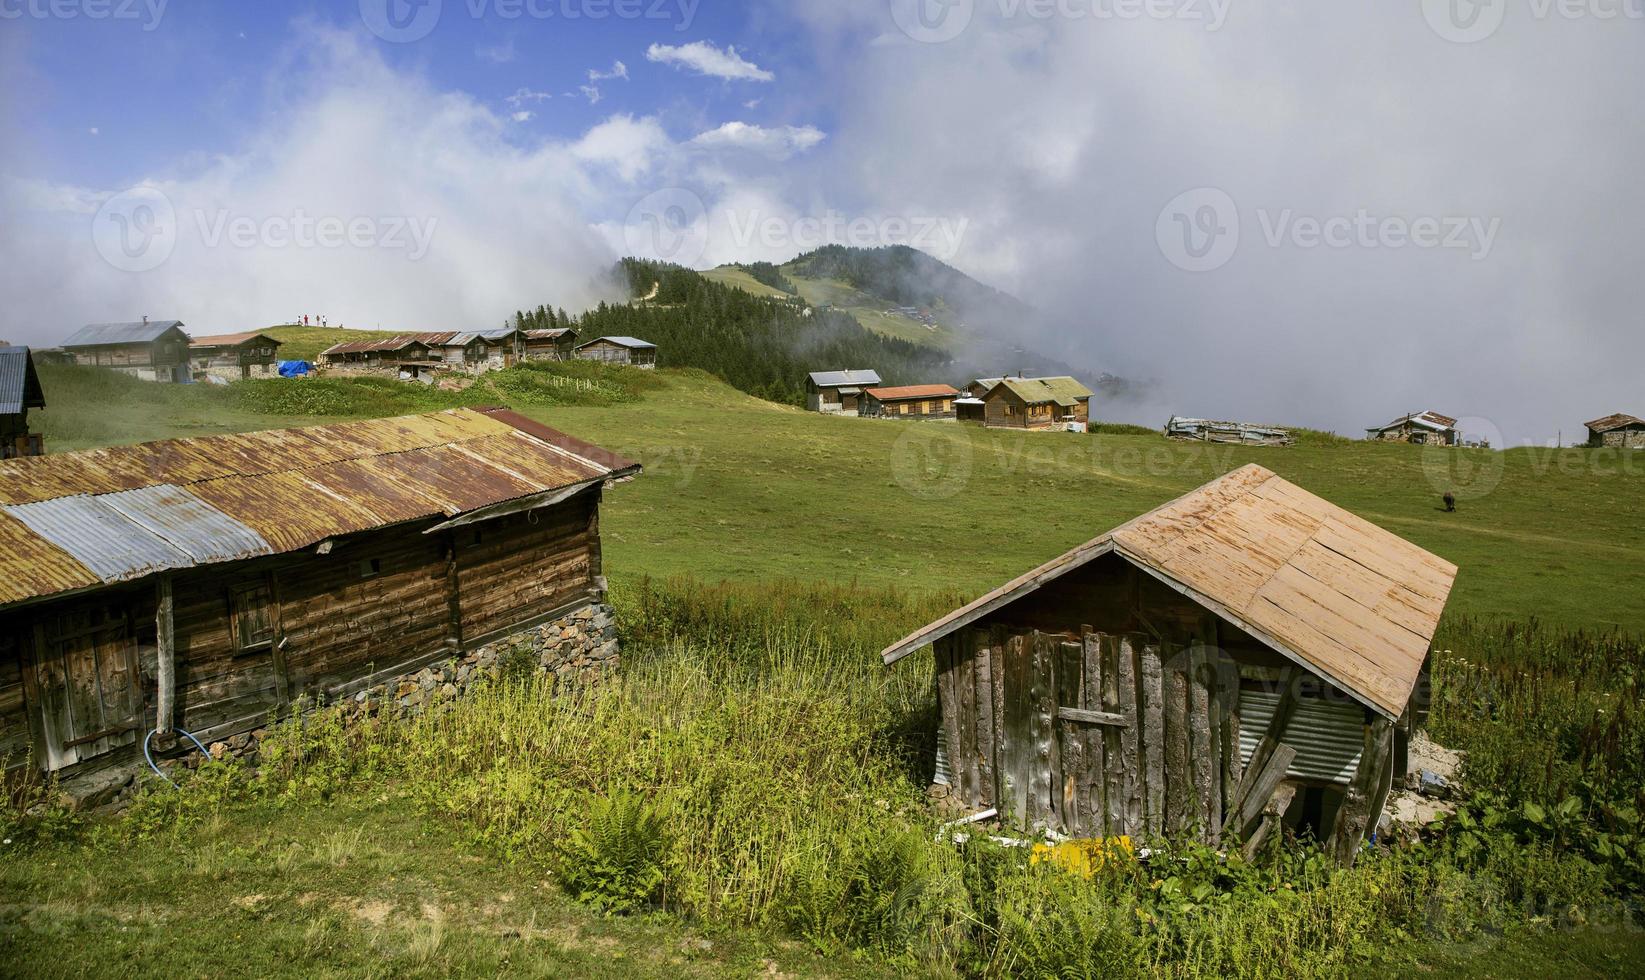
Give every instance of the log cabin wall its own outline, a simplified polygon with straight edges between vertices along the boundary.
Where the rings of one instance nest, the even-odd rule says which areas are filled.
[[[1007,823],[1089,837],[1191,836],[1204,842],[1245,841],[1254,847],[1277,829],[1304,821],[1347,862],[1382,804],[1391,776],[1393,728],[1333,687],[1115,556],[1109,555],[934,643],[942,731],[939,775],[947,774],[950,796],[972,811],[995,807]],[[1242,729],[1242,709],[1251,710],[1262,723]]]
[[[176,725],[208,741],[259,726],[273,709],[304,695],[324,700],[378,677],[411,671],[599,601],[603,590],[598,532],[598,490],[547,508],[427,534],[434,521],[423,521],[337,539],[328,555],[303,552],[172,574],[176,671]],[[157,576],[141,581],[0,614],[0,758],[8,770],[33,764],[70,776],[132,759],[143,734],[155,727],[158,693]],[[58,639],[74,623],[94,627],[87,640]],[[77,745],[69,744],[109,729],[115,734]]]

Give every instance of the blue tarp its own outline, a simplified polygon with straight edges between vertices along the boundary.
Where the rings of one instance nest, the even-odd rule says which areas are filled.
[[[310,362],[298,360],[299,361],[278,361],[278,371],[281,377],[298,377],[306,375],[312,371],[312,366]]]

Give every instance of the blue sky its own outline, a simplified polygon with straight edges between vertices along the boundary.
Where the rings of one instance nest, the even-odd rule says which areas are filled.
[[[1107,417],[1158,424],[1171,413],[1305,424],[1352,433],[1412,411],[1440,410],[1492,442],[1543,441],[1611,412],[1643,413],[1636,360],[1601,353],[1636,348],[1645,288],[1636,260],[1645,201],[1634,189],[1645,148],[1645,3],[1640,0],[1358,0],[1320,5],[1247,0],[790,0],[391,0],[307,0],[0,0],[0,337],[45,345],[90,321],[174,316],[202,334],[264,326],[310,312],[350,326],[433,330],[497,325],[517,308],[542,302],[573,309],[615,297],[605,275],[618,256],[636,254],[703,268],[727,261],[782,260],[823,244],[912,244],[1041,309],[1043,320],[987,328],[1074,364],[1156,382],[1145,400],[1112,406]]]
[[[255,3],[242,0],[170,0],[156,7],[137,3],[109,19],[21,17],[4,27],[17,32],[31,98],[22,103],[20,123],[30,131],[35,165],[70,181],[100,185],[134,179],[194,154],[212,154],[234,146],[256,127],[280,88],[279,70],[306,71],[304,28],[319,25],[360,33],[392,65],[422,74],[440,88],[461,91],[498,108],[533,113],[516,135],[521,140],[579,133],[614,113],[659,114],[685,127],[717,121],[785,122],[784,107],[800,102],[811,124],[825,116],[823,105],[774,92],[806,50],[761,32],[762,11],[728,0],[645,0],[639,8],[658,17],[618,17],[603,5],[548,0],[511,6],[508,0],[443,0],[435,27],[414,42],[388,43],[367,33],[359,3]],[[723,80],[645,59],[651,44],[679,46],[693,41],[731,47],[778,77],[776,82]],[[628,76],[590,80],[590,71],[609,75],[620,61]],[[596,102],[584,88],[598,89]]]

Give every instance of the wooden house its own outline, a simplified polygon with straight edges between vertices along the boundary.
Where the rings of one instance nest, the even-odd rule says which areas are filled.
[[[1294,438],[1288,430],[1243,422],[1215,420],[1173,416],[1168,422],[1164,431],[1168,438],[1184,441],[1194,441],[1251,446],[1283,447],[1294,445]]]
[[[1372,441],[1398,442],[1416,444],[1455,446],[1460,444],[1460,432],[1456,427],[1458,419],[1430,411],[1410,415],[1397,419],[1387,425],[1367,430],[1367,438]]]
[[[935,419],[952,419],[956,417],[954,403],[959,395],[958,390],[946,384],[891,387],[872,387],[864,390],[859,415],[869,417],[926,420]]]
[[[62,349],[73,356],[76,364],[109,368],[144,380],[160,382],[187,382],[192,380],[190,365],[190,339],[179,320],[150,321],[146,316],[142,321],[91,324],[81,328],[63,342]]]
[[[1251,464],[1082,545],[906,637],[882,652],[887,665],[934,644],[941,719],[935,777],[960,804],[978,811],[992,807],[1009,825],[1050,828],[1080,837],[1196,837],[1204,841],[1257,843],[1277,829],[1312,832],[1346,864],[1376,824],[1393,780],[1403,774],[1406,740],[1425,707],[1424,677],[1430,644],[1457,571],[1453,565]]]
[[[881,384],[881,377],[872,370],[817,371],[810,373],[807,380],[807,407],[810,411],[828,414],[859,415],[864,390]]]
[[[657,346],[637,338],[622,336],[609,336],[599,338],[576,346],[572,351],[576,359],[601,361],[607,363],[627,365],[649,370],[656,366]]]
[[[605,610],[599,529],[602,487],[639,469],[620,457],[505,410],[462,410],[287,430],[183,439],[0,462],[0,760],[72,779],[140,761],[144,742],[180,728],[208,745],[218,739],[231,748],[298,698],[333,700],[386,684],[387,697],[408,705],[433,694],[430,670],[454,687],[475,670],[456,667],[505,647],[527,647],[551,670],[616,653]],[[601,639],[597,649],[580,640],[569,663],[566,636]]]
[[[214,335],[195,338],[190,343],[191,370],[195,380],[204,380],[210,376],[230,381],[250,378],[254,376],[277,376],[278,349],[281,342],[261,332],[243,332],[234,334]]]
[[[396,370],[400,364],[408,362],[439,362],[444,360],[443,351],[422,338],[428,335],[403,334],[385,339],[340,342],[322,351],[319,356],[322,363],[331,368],[366,370]]]
[[[1049,429],[1072,423],[1089,423],[1089,401],[1093,392],[1072,377],[1051,377],[1047,378],[1002,378],[983,396],[985,425],[992,427],[1036,429]]]
[[[1590,435],[1588,446],[1595,447],[1645,449],[1645,420],[1623,414],[1617,414],[1586,423]]]
[[[578,334],[576,330],[568,328],[522,330],[522,351],[524,359],[537,360],[570,360]]]
[[[29,410],[45,408],[45,401],[30,349],[24,346],[0,346],[0,459],[44,455],[42,436],[30,432],[28,414]]]

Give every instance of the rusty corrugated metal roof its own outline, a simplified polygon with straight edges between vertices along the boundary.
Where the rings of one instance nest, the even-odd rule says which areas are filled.
[[[1645,425],[1645,421],[1633,416],[1619,413],[1586,423],[1586,427],[1596,432],[1606,432],[1631,426]]]
[[[876,387],[866,389],[866,393],[881,401],[889,401],[938,397],[955,397],[960,393],[948,384],[928,384],[894,387]]]
[[[273,553],[269,544],[253,530],[213,507],[200,498],[175,485],[163,484],[155,486],[120,492],[93,498],[106,504],[135,524],[185,553],[197,564],[231,561]]]
[[[72,496],[5,508],[8,513],[38,535],[70,554],[106,584],[139,578],[154,572],[194,565],[190,557],[128,519],[97,497]]]
[[[282,342],[264,333],[256,331],[194,337],[191,339],[190,348],[198,348],[232,346],[238,346],[256,338],[260,338],[272,345],[279,346]]]
[[[0,605],[177,568],[295,550],[329,538],[408,521],[461,513],[610,476],[628,476],[639,468],[625,459],[509,412],[457,409],[420,415],[304,428],[184,439],[0,462]]]
[[[35,596],[75,590],[100,584],[101,580],[74,557],[34,532],[29,527],[0,509],[0,555],[4,556],[5,574],[0,575],[0,605],[18,602]]]

